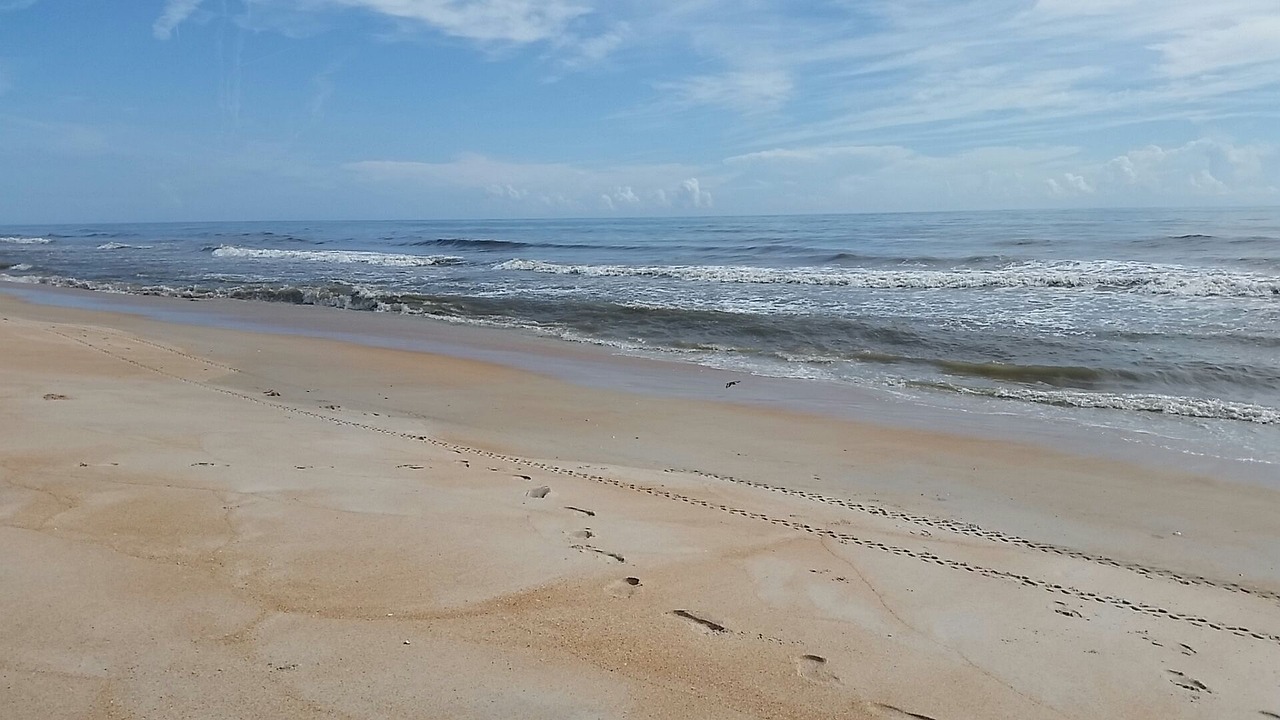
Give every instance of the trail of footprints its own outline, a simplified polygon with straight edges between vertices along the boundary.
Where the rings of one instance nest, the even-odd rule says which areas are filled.
[[[666,472],[681,472],[752,487],[835,506],[866,514],[897,520],[961,535],[978,537],[997,542],[1128,570],[1147,577],[1157,577],[1188,585],[1206,586],[1280,601],[1280,593],[1240,585],[1235,583],[1215,581],[1201,576],[1183,574],[1172,571],[1114,559],[1047,543],[1041,543],[998,531],[985,529],[975,524],[951,519],[916,515],[875,505],[762,483],[699,470],[684,470],[670,469]]]
[[[51,328],[49,332],[145,370],[211,391],[288,412],[340,425],[430,444],[455,453],[472,455],[642,493],[760,521],[848,544],[995,579],[1010,581],[1027,587],[1159,618],[1175,621],[1280,645],[1280,635],[1260,632],[1244,627],[1211,621],[1203,617],[1179,613],[1157,606],[1052,583],[1016,573],[989,568],[943,557],[926,550],[915,550],[804,523],[716,503],[670,491],[528,459],[460,445],[427,436],[387,429],[265,399],[191,379],[146,364]],[[1280,594],[1139,565],[1043,543],[1031,541],[959,521],[913,515],[872,505],[700,471],[690,471],[702,476],[802,498],[868,514],[892,518],[958,533],[1133,571],[1145,576],[1167,579],[1186,585],[1201,585],[1280,601]]]

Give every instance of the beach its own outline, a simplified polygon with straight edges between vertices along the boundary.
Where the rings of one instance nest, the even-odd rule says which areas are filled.
[[[322,333],[253,330],[253,304],[143,297],[151,312],[105,312],[90,303],[34,303],[0,292],[0,512],[5,562],[0,567],[0,705],[14,718],[623,718],[1260,718],[1280,716],[1280,497],[1275,486],[1224,479],[1193,465],[1126,460],[1082,447],[982,434],[956,415],[953,430],[843,418],[742,401],[753,380],[731,387],[706,368],[669,369],[707,392],[665,396],[492,361],[505,342],[548,363],[612,363],[622,376],[643,376],[649,364],[549,341],[530,351],[516,333],[411,321],[419,334],[448,333],[455,346],[474,340],[473,358],[341,339],[351,312],[277,305],[269,311]],[[241,329],[182,321],[183,314],[221,302],[241,315]]]

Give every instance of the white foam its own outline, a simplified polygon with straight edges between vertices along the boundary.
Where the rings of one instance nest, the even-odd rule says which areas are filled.
[[[1018,400],[1061,406],[1096,409],[1115,409],[1157,413],[1195,418],[1231,420],[1263,424],[1280,424],[1280,409],[1247,403],[1234,402],[1217,399],[1153,394],[1126,394],[1057,390],[1038,390],[1022,388],[978,388],[945,383],[925,383],[924,387],[935,387],[963,394]]]
[[[108,242],[97,246],[97,249],[102,250],[113,250],[136,249],[151,249],[154,247],[150,245],[134,245],[116,242]]]
[[[51,238],[37,237],[5,236],[7,237],[0,237],[0,243],[13,244],[48,244],[54,241]]]
[[[311,262],[356,263],[384,266],[401,267],[417,267],[461,264],[465,259],[456,256],[436,255],[425,256],[419,255],[394,254],[360,251],[322,251],[249,248],[225,245],[213,250],[212,254],[216,257],[298,260]]]
[[[644,277],[718,283],[786,284],[834,286],[882,289],[1078,288],[1189,296],[1280,297],[1280,278],[1265,275],[1199,269],[1180,266],[1111,261],[1026,262],[995,269],[911,270],[859,269],[804,267],[786,269],[748,266],[647,266],[558,264],[535,260],[515,259],[494,266],[496,270],[521,271],[593,277]]]

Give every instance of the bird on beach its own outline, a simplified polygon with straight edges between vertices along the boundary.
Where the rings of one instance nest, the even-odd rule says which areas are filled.
[[[740,381],[734,380],[735,381],[730,381],[725,384],[725,388],[727,389],[731,387],[740,383]]]

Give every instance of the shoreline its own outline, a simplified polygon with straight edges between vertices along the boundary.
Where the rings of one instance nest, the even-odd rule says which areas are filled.
[[[0,477],[7,563],[0,605],[19,632],[4,641],[0,699],[36,717],[112,717],[116,709],[146,717],[280,716],[617,717],[1093,717],[1210,718],[1280,713],[1279,493],[1269,488],[1011,440],[801,413],[790,407],[643,393],[650,363],[633,357],[607,360],[634,383],[610,389],[490,361],[543,350],[538,362],[558,362],[585,354],[509,333],[467,331],[489,360],[22,302],[0,291],[3,398]],[[699,369],[683,376],[723,387],[723,373]],[[272,308],[261,317],[320,317],[297,308]],[[181,320],[185,302],[163,304]]]
[[[35,304],[137,316],[155,321],[269,334],[293,335],[490,362],[594,389],[619,390],[655,397],[698,400],[781,410],[902,429],[930,431],[979,439],[1006,439],[1067,453],[1135,463],[1155,469],[1211,476],[1221,481],[1246,483],[1280,490],[1280,477],[1273,462],[1229,457],[1185,439],[1042,415],[1047,408],[1006,400],[905,395],[885,389],[798,378],[754,375],[741,371],[709,367],[672,357],[653,357],[622,352],[607,346],[573,342],[518,329],[454,323],[432,318],[321,307],[222,299],[187,300],[0,282],[0,292]],[[737,380],[729,393],[724,385]],[[963,415],[962,427],[954,421]]]

